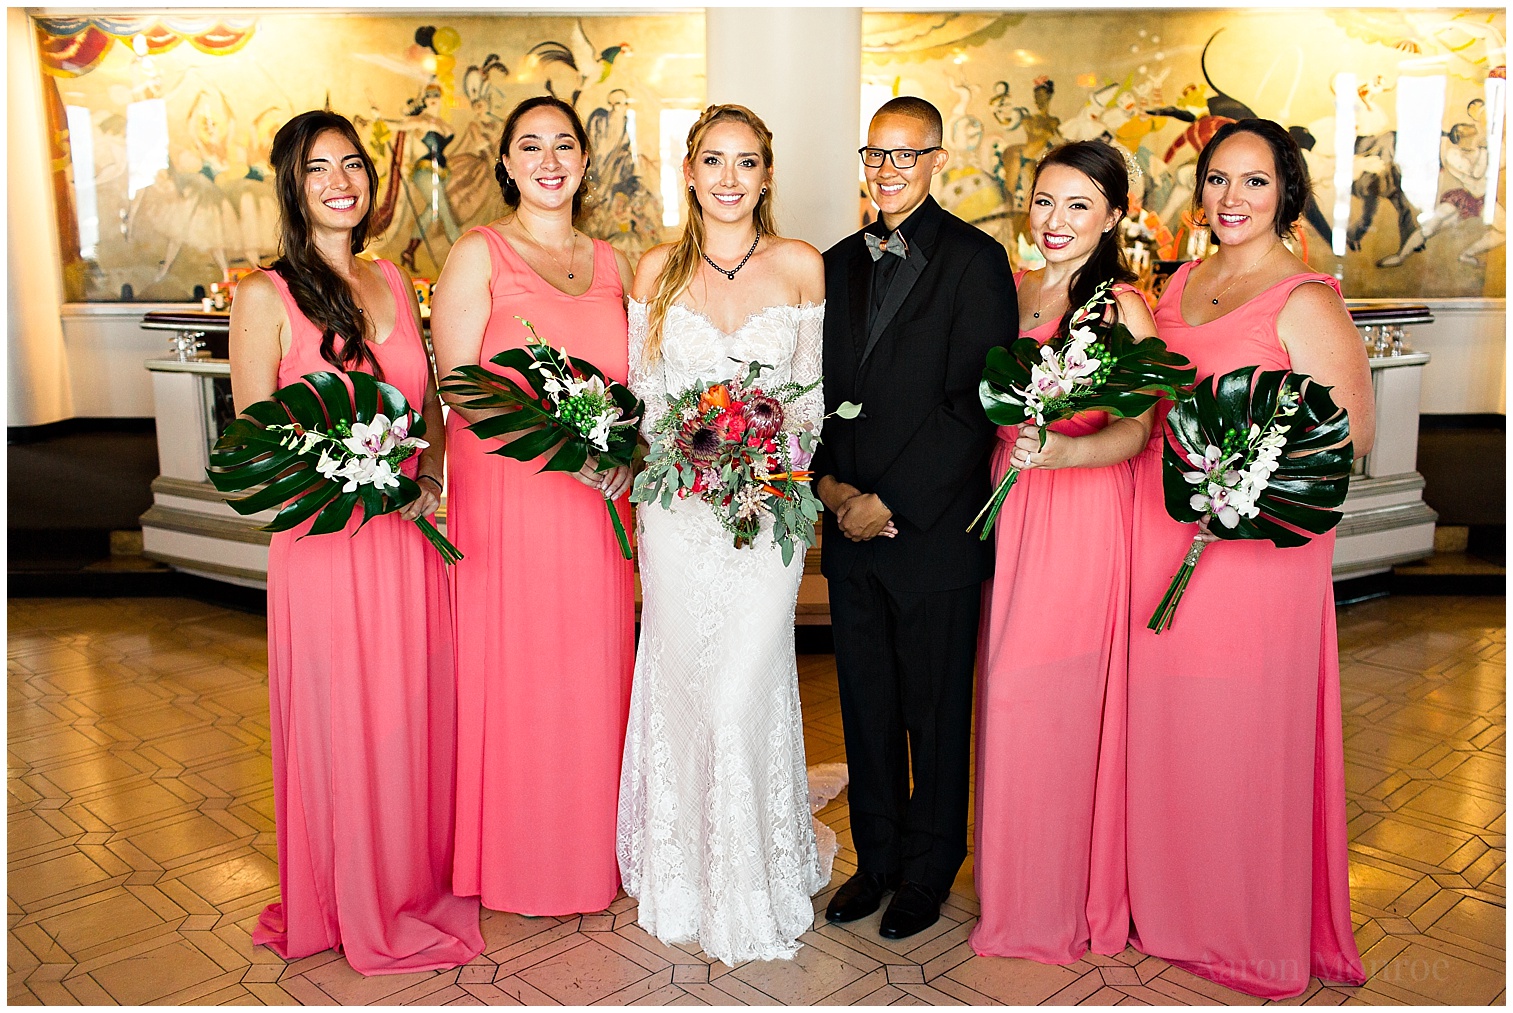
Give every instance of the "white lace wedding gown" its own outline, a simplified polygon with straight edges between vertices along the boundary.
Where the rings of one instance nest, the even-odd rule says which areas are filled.
[[[814,919],[811,897],[828,883],[834,850],[821,857],[811,819],[793,633],[796,597],[803,570],[802,551],[785,567],[767,522],[755,543],[738,550],[707,504],[696,497],[636,508],[643,609],[621,778],[617,848],[624,887],[639,903],[639,924],[668,944],[694,942],[724,963],[792,957]],[[734,375],[738,362],[758,361],[773,366],[756,382],[763,387],[793,380],[808,384],[820,375],[823,306],[772,306],[750,316],[734,334],[724,334],[702,315],[674,304],[665,321],[662,354],[650,367],[642,360],[648,320],[645,304],[630,302],[630,386],[647,404],[641,431],[648,434],[667,408],[667,394]],[[824,409],[818,388],[785,407],[785,428],[817,429]]]

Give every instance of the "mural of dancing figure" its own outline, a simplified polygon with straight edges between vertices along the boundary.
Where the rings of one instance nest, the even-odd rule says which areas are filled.
[[[445,150],[456,134],[442,114],[442,88],[434,82],[427,84],[402,117],[377,117],[392,130],[383,185],[383,197],[374,215],[379,222],[389,221],[378,245],[385,245],[407,231],[409,240],[400,255],[401,262],[411,273],[420,273],[414,256],[423,245],[436,271],[445,260],[447,250],[461,233],[445,185],[448,172]],[[432,246],[429,233],[439,224],[449,245],[440,248]]]
[[[1430,216],[1419,224],[1408,237],[1399,251],[1378,260],[1375,266],[1388,268],[1401,266],[1409,256],[1424,250],[1428,239],[1452,224],[1482,216],[1487,188],[1488,152],[1485,143],[1479,143],[1480,133],[1475,124],[1463,122],[1453,125],[1441,139],[1440,159],[1442,171],[1454,185],[1442,191]],[[1505,237],[1500,228],[1489,227],[1484,234],[1459,254],[1458,261],[1479,267],[1478,255],[1503,244]]]

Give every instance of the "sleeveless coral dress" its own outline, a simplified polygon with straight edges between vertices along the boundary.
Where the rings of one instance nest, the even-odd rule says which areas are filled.
[[[982,915],[969,940],[978,955],[1022,957],[1059,965],[1077,961],[1090,948],[1105,955],[1124,951],[1128,932],[1124,829],[1124,735],[1132,474],[1128,462],[1105,467],[1023,471],[1008,495],[994,529],[997,559],[993,579],[985,585],[978,679],[974,875]],[[1109,423],[1107,412],[1085,412],[1049,428],[1072,437],[1096,432]],[[994,486],[1007,473],[1018,427],[1001,427],[991,463]],[[1020,334],[1042,343],[1054,337],[1059,319]]]
[[[615,841],[618,789],[634,659],[634,591],[632,565],[622,557],[602,495],[563,472],[539,473],[543,461],[522,462],[489,452],[500,444],[475,438],[459,413],[449,414],[449,537],[467,557],[453,568],[460,715],[455,888],[460,895],[479,895],[487,908],[533,915],[558,915],[605,910],[620,887]],[[543,340],[591,363],[622,384],[627,374],[627,325],[623,291],[612,247],[595,240],[593,285],[581,297],[568,296],[538,276],[494,229],[480,228],[491,249],[491,310],[480,355],[482,365],[502,350],[524,344],[529,334],[516,316],[530,320]],[[631,528],[628,502],[617,503],[627,531]]]
[[[416,525],[394,513],[374,518],[359,530],[360,504],[344,531],[301,538],[315,520],[273,535],[270,547],[268,589],[270,715],[281,901],[264,909],[251,937],[288,961],[339,946],[352,967],[365,975],[449,968],[466,963],[483,949],[476,901],[451,895],[453,775],[456,714],[447,567]],[[394,264],[378,260],[395,299],[397,322],[383,343],[369,343],[388,381],[418,410],[423,405],[431,365],[410,311],[408,289]],[[292,345],[279,364],[278,385],[286,387],[311,372],[340,372],[319,355],[320,331],[300,312],[282,277],[269,270],[285,304],[292,330]],[[401,469],[413,478],[419,461],[413,456]]]
[[[1128,761],[1129,887],[1136,946],[1193,973],[1256,996],[1277,999],[1301,994],[1311,976],[1355,984],[1365,981],[1350,918],[1340,687],[1331,564],[1335,538],[1333,531],[1295,548],[1279,549],[1267,541],[1219,541],[1206,548],[1171,628],[1157,636],[1146,625],[1190,545],[1197,526],[1173,521],[1165,511],[1161,471],[1162,426],[1136,460],[1130,634]],[[1338,284],[1326,274],[1302,273],[1285,279],[1231,312],[1199,326],[1188,325],[1180,307],[1191,263],[1174,275],[1154,314],[1159,333],[1170,349],[1191,359],[1200,379],[1254,364],[1267,371],[1291,367],[1278,339],[1275,322],[1294,288],[1306,283]]]

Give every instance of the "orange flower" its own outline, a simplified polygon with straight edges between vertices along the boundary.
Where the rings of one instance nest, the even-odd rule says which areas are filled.
[[[713,408],[723,409],[729,406],[731,402],[730,392],[724,384],[716,384],[707,390],[701,395],[699,403],[699,410],[701,414]]]

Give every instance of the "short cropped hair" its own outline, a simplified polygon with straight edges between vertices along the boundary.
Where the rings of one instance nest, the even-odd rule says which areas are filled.
[[[925,99],[913,96],[898,96],[884,103],[874,114],[874,118],[883,115],[895,115],[913,118],[923,123],[927,128],[931,143],[939,145],[943,138],[943,121],[939,110],[931,103]]]

